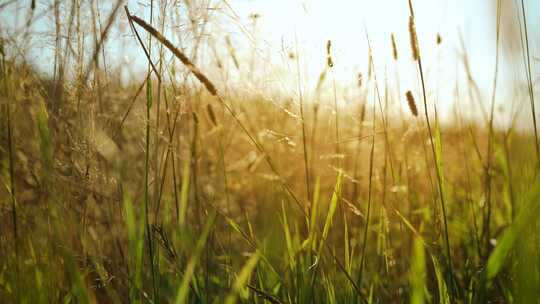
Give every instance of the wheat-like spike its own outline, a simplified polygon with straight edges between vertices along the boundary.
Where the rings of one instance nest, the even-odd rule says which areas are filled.
[[[409,108],[411,112],[414,116],[418,116],[418,112],[415,101],[414,97],[411,91],[410,90],[406,92],[406,97],[408,104]]]
[[[442,38],[440,34],[441,33],[437,33],[436,40],[437,45],[440,45],[442,42]]]

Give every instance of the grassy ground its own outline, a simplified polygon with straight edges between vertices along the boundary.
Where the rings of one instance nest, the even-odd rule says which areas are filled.
[[[160,53],[149,65],[149,76],[141,82],[121,86],[119,76],[105,71],[93,62],[101,56],[99,38],[90,64],[75,55],[73,67],[65,59],[81,50],[56,47],[58,58],[52,78],[37,73],[30,65],[8,56],[9,42],[3,40],[0,71],[1,112],[0,169],[2,186],[0,194],[0,302],[11,303],[71,302],[82,303],[168,302],[187,303],[538,303],[540,280],[540,233],[536,220],[540,214],[540,189],[537,142],[534,133],[493,127],[493,109],[486,121],[470,122],[463,119],[465,107],[455,104],[452,122],[441,127],[434,103],[429,100],[416,39],[412,6],[410,26],[413,53],[422,85],[417,93],[399,99],[371,74],[358,86],[361,98],[345,105],[279,97],[271,100],[258,94],[240,98],[232,93],[222,93],[206,75],[161,35],[160,27],[131,16],[118,5],[115,18],[126,18],[141,37],[141,47],[148,48],[148,32],[153,34],[153,50]],[[185,82],[165,80],[178,71],[161,59],[173,54],[190,75]],[[320,75],[326,89],[332,91],[332,54],[329,42],[327,73]],[[409,104],[407,111],[389,112],[396,103]],[[526,111],[534,111],[533,87],[529,80],[530,106]],[[76,76],[72,79],[66,75],[71,67]]]

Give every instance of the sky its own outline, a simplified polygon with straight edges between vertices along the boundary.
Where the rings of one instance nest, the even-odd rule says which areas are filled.
[[[326,41],[331,39],[335,74],[338,84],[354,85],[358,71],[366,74],[369,48],[365,32],[369,35],[378,81],[383,82],[386,76],[393,81],[397,65],[399,73],[401,99],[407,89],[420,93],[416,66],[411,57],[408,27],[408,1],[384,0],[377,1],[357,0],[326,1],[322,0],[300,1],[275,0],[271,1],[236,1],[235,9],[245,16],[251,11],[261,14],[257,21],[259,35],[266,43],[261,44],[278,49],[289,49],[293,51],[299,46],[300,58],[304,59],[303,81],[313,88],[325,63]],[[421,55],[426,72],[429,91],[437,91],[439,96],[435,96],[447,114],[455,98],[456,79],[460,79],[459,88],[466,86],[464,70],[460,57],[465,47],[470,65],[471,72],[483,95],[484,104],[491,99],[495,66],[496,1],[486,0],[413,0]],[[501,28],[500,44],[499,83],[495,101],[498,107],[509,112],[511,107],[518,108],[507,101],[515,96],[511,83],[518,81],[523,85],[525,72],[522,57],[514,55],[522,49],[515,37],[519,37],[517,1],[503,1]],[[540,1],[525,1],[530,40],[530,48],[533,58],[532,69],[535,80],[539,75]],[[397,64],[393,61],[390,40],[391,33],[395,34],[399,58]],[[436,46],[437,33],[442,37],[442,45]],[[292,66],[291,75],[297,71]]]
[[[402,99],[406,90],[411,90],[418,95],[420,91],[417,69],[411,57],[408,29],[408,0],[209,0],[192,1],[192,3],[203,3],[213,8],[204,36],[214,47],[201,47],[196,62],[204,68],[221,85],[247,91],[254,89],[265,92],[276,92],[296,98],[300,87],[305,95],[313,92],[320,74],[326,63],[326,45],[328,40],[332,41],[332,57],[335,64],[330,74],[338,88],[340,101],[345,102],[355,99],[358,72],[362,73],[365,81],[368,71],[368,50],[371,45],[377,83],[389,82],[397,99]],[[484,104],[491,100],[495,64],[496,0],[414,0],[416,25],[430,99],[436,99],[443,110],[449,114],[456,98],[456,89],[461,90],[460,95],[465,95],[466,79],[461,57],[465,46],[473,78],[478,83]],[[515,112],[525,100],[524,89],[525,72],[519,37],[518,19],[520,0],[504,0],[502,10],[499,77],[499,84],[495,100],[498,108],[507,113]],[[108,66],[123,68],[124,79],[138,78],[146,68],[143,55],[128,29],[123,10],[106,46]],[[40,11],[46,11],[52,1],[38,1],[32,28],[33,38],[31,51],[26,56],[45,72],[50,71],[53,57],[53,24],[51,14],[40,16]],[[540,0],[524,0],[527,17],[533,79],[540,77]],[[28,2],[18,1],[1,10],[0,34],[4,37],[23,25],[28,15]],[[178,12],[178,19],[168,20],[168,24],[176,25],[167,28],[164,34],[187,51],[193,38],[181,31],[188,27],[187,16],[181,12],[186,6],[169,4],[169,10]],[[149,19],[149,0],[128,0],[127,4],[133,14]],[[240,62],[240,71],[234,69],[224,36],[230,38]],[[105,22],[113,2],[100,0],[100,21]],[[393,61],[390,40],[391,33],[395,35],[399,57],[397,62]],[[216,57],[221,58],[228,74],[224,77],[216,68]],[[92,38],[89,34],[85,41],[91,50]],[[436,45],[437,33],[442,37],[442,44]],[[396,90],[399,78],[399,96]],[[10,1],[0,1],[0,6]],[[520,93],[516,96],[515,85]]]

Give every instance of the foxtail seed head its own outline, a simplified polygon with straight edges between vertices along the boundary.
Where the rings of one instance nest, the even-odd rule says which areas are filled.
[[[418,45],[418,40],[415,26],[414,17],[411,15],[409,18],[409,30],[411,49],[413,57],[413,58],[416,62],[420,57]]]
[[[409,108],[411,112],[414,116],[418,116],[418,112],[414,98],[414,97],[411,91],[410,90],[406,92],[406,97],[408,104]]]

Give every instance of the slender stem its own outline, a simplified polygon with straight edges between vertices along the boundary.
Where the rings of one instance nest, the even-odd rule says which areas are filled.
[[[360,264],[360,268],[358,278],[358,286],[362,287],[361,286],[363,278],[364,264],[366,252],[367,245],[368,231],[370,223],[371,209],[372,200],[373,184],[373,175],[374,155],[375,135],[376,131],[375,127],[376,123],[376,102],[374,99],[372,110],[372,130],[371,139],[370,162],[369,174],[368,197],[368,203],[366,215],[366,221],[364,229],[362,252]],[[376,75],[375,68],[372,56],[369,56],[369,66],[372,71],[374,76],[374,96],[377,98],[379,107],[382,109],[381,103],[381,99],[377,80]],[[364,30],[370,53],[372,53],[372,50],[370,41],[366,26],[364,24]],[[383,126],[385,122],[384,119],[384,115],[381,115]]]
[[[338,157],[338,161],[337,163],[339,168],[341,169],[341,158],[340,152],[341,154],[340,147],[339,125],[339,113],[337,97],[337,90],[336,86],[335,73],[333,68],[331,67],[332,76],[333,94],[334,100],[335,122],[335,133],[336,147],[335,145],[336,153],[336,157]]]
[[[483,259],[487,259],[487,255],[489,254],[490,226],[491,220],[492,206],[491,197],[492,199],[491,176],[492,159],[493,149],[493,140],[494,134],[493,127],[495,102],[497,85],[499,58],[499,44],[500,16],[501,18],[500,6],[501,2],[497,0],[497,5],[496,46],[495,68],[494,73],[492,94],[490,111],[488,138],[487,162],[485,179],[486,195],[486,214],[484,219],[483,234],[485,244],[484,255]]]
[[[445,231],[445,235],[446,251],[449,270],[450,279],[452,280],[452,285],[453,287],[454,276],[453,271],[452,260],[450,252],[450,243],[448,231],[446,204],[445,197],[442,184],[443,183],[441,173],[437,168],[436,172],[438,183],[438,188],[441,201],[441,206],[443,215],[443,219]],[[436,153],[432,135],[431,126],[427,109],[427,100],[426,96],[424,78],[422,66],[420,57],[418,60],[418,65],[420,72],[422,87],[424,110],[429,136],[429,137],[435,164],[439,161]]]
[[[307,147],[306,128],[304,112],[304,102],[303,97],[302,82],[300,68],[300,62],[298,48],[298,42],[295,34],[296,56],[297,73],[298,91],[299,97],[300,115],[302,130],[303,155],[304,159],[305,179],[306,185],[306,190],[308,202],[311,202],[311,196],[310,177],[309,168]],[[307,213],[310,213],[309,209]]]
[[[454,278],[451,254],[450,253],[450,241],[449,239],[448,228],[446,206],[445,196],[444,192],[443,185],[442,175],[437,165],[436,165],[435,165],[438,184],[438,188],[443,216],[443,220],[445,232],[444,234],[446,246],[446,251],[448,267],[449,274],[451,282],[451,295],[453,295],[455,291],[454,284]],[[439,162],[437,154],[435,148],[428,111],[427,100],[425,85],[424,74],[423,72],[421,56],[419,54],[417,61],[421,81],[423,102],[424,106],[424,112],[428,131],[431,148],[433,157],[435,164],[437,164]],[[411,16],[414,22],[414,13],[411,0],[409,0],[409,7]],[[419,48],[418,41],[414,41],[415,45]],[[416,33],[414,36],[416,40]]]
[[[149,172],[150,126],[150,112],[151,106],[149,98],[152,98],[150,75],[150,70],[153,70],[160,81],[160,75],[151,60],[150,54],[151,44],[151,36],[149,36],[149,46],[147,51],[137,31],[133,25],[132,18],[126,6],[125,8],[126,13],[131,29],[135,34],[140,44],[144,51],[149,63],[147,80],[146,84],[147,92],[145,138],[145,172],[144,195],[144,208],[146,232],[147,240],[149,248],[149,254],[153,286],[154,298],[157,302],[157,292],[155,279],[154,260],[151,232],[148,213],[149,211],[149,189],[148,185],[149,177]],[[153,8],[153,0],[151,3]],[[141,272],[143,271],[141,266]]]
[[[145,140],[146,144],[145,163],[145,172],[144,195],[144,210],[146,229],[146,233],[149,250],[149,254],[153,285],[154,295],[155,296],[157,292],[155,282],[154,263],[153,248],[152,243],[151,230],[149,220],[149,177],[150,139],[150,106],[147,101],[146,114],[146,125]],[[151,82],[149,79],[147,82],[147,90],[150,90],[151,95]],[[158,300],[155,298],[156,302]]]
[[[375,138],[375,112],[376,114],[375,106],[374,102],[373,111],[373,119],[372,136],[370,154],[369,176],[368,195],[368,200],[366,216],[366,220],[364,228],[363,241],[361,258],[360,263],[360,268],[358,277],[358,281],[357,285],[361,287],[362,283],[366,252],[368,232],[370,221],[371,210],[373,186],[372,187],[373,179],[374,150]]]
[[[534,96],[534,90],[532,82],[531,67],[529,50],[528,35],[526,16],[525,11],[524,0],[521,0],[521,4],[523,20],[524,29],[525,45],[527,65],[527,78],[529,95],[530,97],[531,111],[533,123],[535,139],[535,145],[537,160],[537,167],[540,167],[540,148],[538,140],[538,133],[537,126],[535,105]]]

